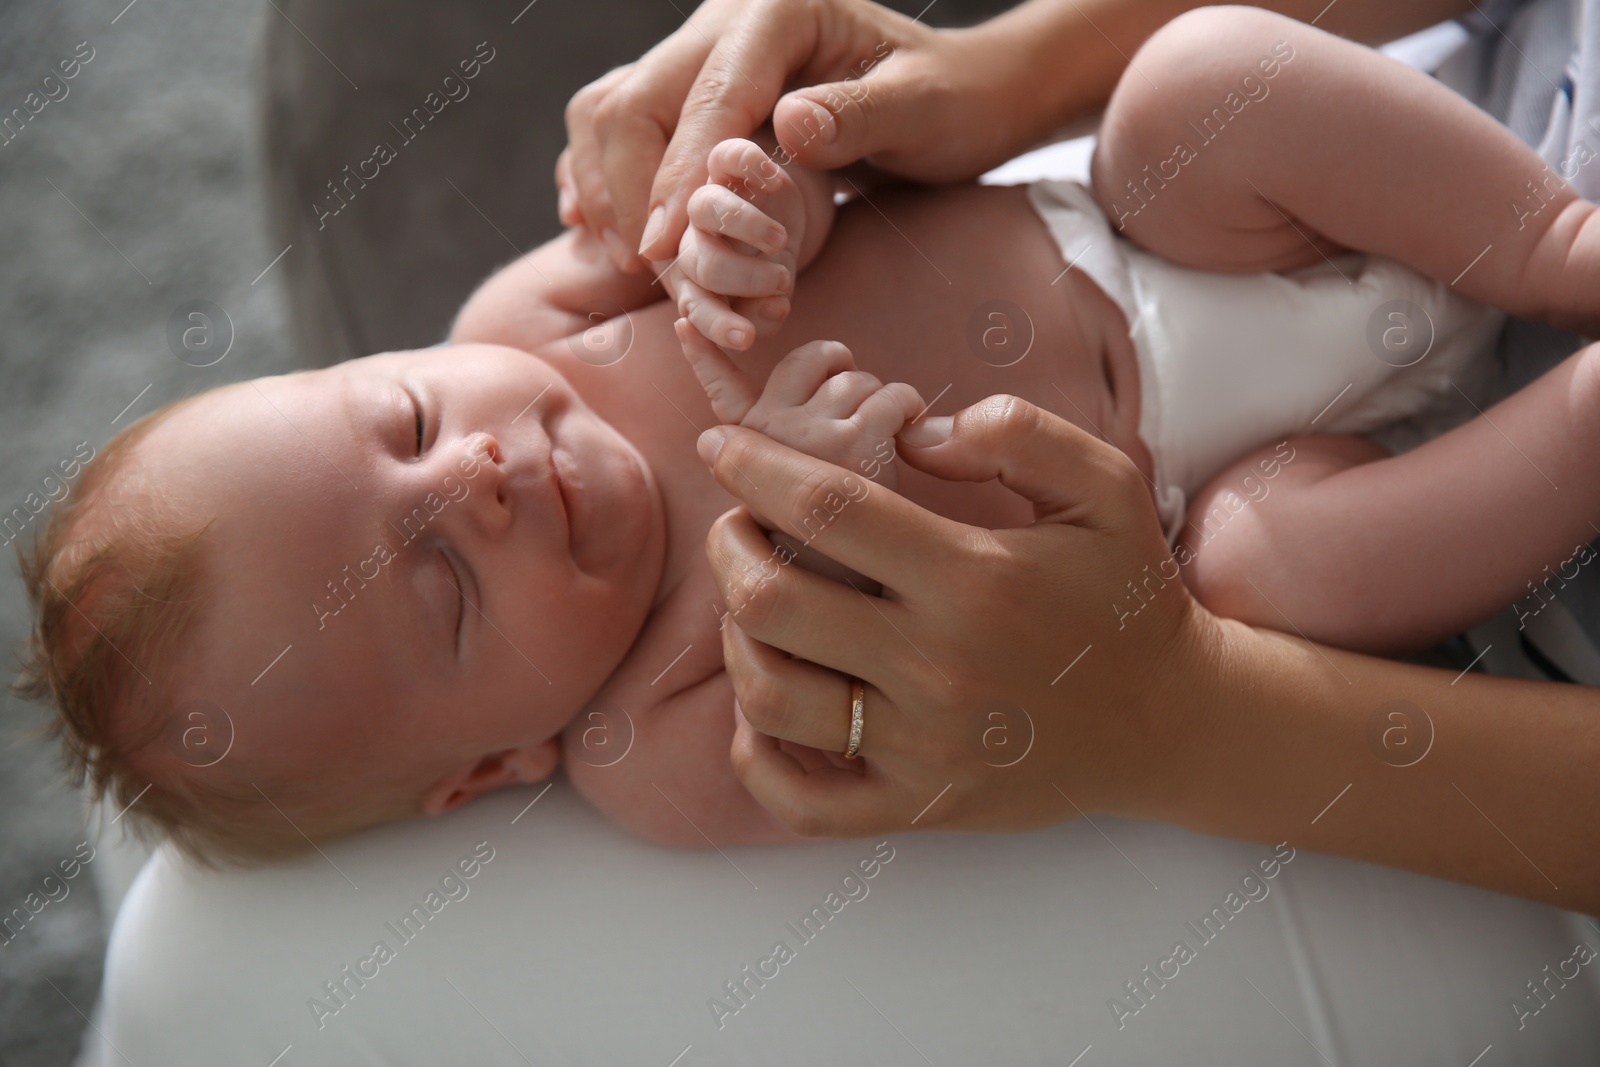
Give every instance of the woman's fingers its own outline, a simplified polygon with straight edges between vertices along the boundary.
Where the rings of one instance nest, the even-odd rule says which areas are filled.
[[[718,483],[757,513],[769,518],[831,558],[895,591],[901,599],[915,594],[929,575],[947,573],[962,557],[961,551],[979,531],[933,514],[858,474],[792,450],[753,430],[738,426],[721,426],[703,432],[699,446]],[[715,569],[720,569],[719,554],[748,554],[726,539],[739,527],[727,514],[713,528],[707,545]],[[720,434],[720,451],[711,452]]]
[[[1124,453],[1059,417],[1015,396],[994,395],[970,406],[954,416],[948,437],[943,442],[919,448],[915,445],[926,438],[915,433],[902,434],[902,458],[916,468],[947,480],[983,481],[998,478],[1002,484],[1034,504],[1035,520],[1104,529],[1125,521],[1128,512],[1155,511],[1141,473]]]
[[[670,97],[683,105],[650,188],[648,200],[649,225],[640,251],[648,258],[667,259],[678,245],[687,223],[687,201],[695,189],[706,182],[706,160],[714,146],[728,138],[747,137],[767,120],[790,75],[800,69],[816,51],[818,20],[809,6],[777,0],[762,0],[744,5],[737,31],[720,36],[686,91]],[[685,30],[704,32],[700,27],[686,26]]]
[[[758,802],[800,836],[858,836],[908,822],[892,782],[876,770],[868,758],[861,770],[830,765],[808,770],[797,758],[783,751],[777,739],[765,736],[737,711],[736,729],[729,756],[735,775]]]
[[[578,212],[622,269],[636,270],[641,262],[637,251],[646,221],[646,203],[652,180],[678,120],[681,104],[727,22],[739,12],[736,0],[712,0],[695,11],[692,21],[662,41],[635,62],[613,70],[575,94],[566,111],[572,181]],[[670,259],[676,241],[665,254],[651,258]]]
[[[884,61],[869,76],[795,90],[779,100],[773,112],[773,127],[782,148],[804,166],[816,169],[838,169],[871,154],[876,163],[880,155],[895,156],[898,150],[949,137],[949,112],[933,97],[943,79],[930,77],[922,65],[897,59],[880,45]]]
[[[728,609],[724,625],[734,625],[766,644],[778,646],[799,658],[871,681],[889,664],[878,650],[905,642],[895,629],[906,620],[903,606],[830,580],[793,564],[790,550],[774,547],[747,509],[736,508],[719,517],[708,534],[707,555]],[[799,540],[831,557],[831,536],[826,512],[796,524]],[[873,494],[888,493],[875,487]]]
[[[644,223],[637,199],[638,186],[642,185],[639,175],[646,172],[661,157],[670,135],[672,118],[630,105],[623,111],[625,97],[619,91],[617,109],[607,121],[606,137],[600,158],[608,193],[599,200],[605,213],[593,225],[600,225],[600,237],[619,268],[630,273],[643,268],[644,261],[637,252],[638,242],[632,235],[641,231]]]
[[[921,181],[946,181],[972,177],[1009,157],[1037,136],[1040,121],[997,122],[995,117],[1027,112],[1036,81],[1008,37],[933,30],[903,15],[856,0],[706,0],[681,28],[636,62],[580,90],[567,111],[573,208],[563,216],[583,220],[615,254],[664,261],[673,255],[688,224],[688,199],[706,181],[708,155],[720,140],[747,136],[771,118],[785,157],[830,170],[868,156],[882,169]],[[949,131],[998,129],[1004,136],[952,137]]]
[[[723,625],[722,634],[724,657],[740,708],[746,719],[762,733],[824,751],[842,752],[846,747],[851,719],[851,683],[846,675],[789,655],[756,639],[738,625]],[[873,709],[873,733],[869,739],[864,732],[861,753],[871,755],[874,743],[881,744],[898,719],[881,694],[869,689],[867,702]],[[832,706],[839,712],[829,720],[811,714],[814,708]]]
[[[615,234],[615,213],[612,204],[612,190],[606,176],[604,158],[610,139],[610,134],[599,126],[599,112],[616,88],[632,75],[633,64],[614,69],[578,91],[568,103],[565,114],[568,142],[565,175],[576,209],[598,239],[608,230]],[[558,160],[558,182],[561,177],[561,165]],[[614,238],[608,248],[616,243]]]
[[[576,227],[584,224],[584,219],[571,173],[571,148],[565,148],[558,157],[555,169],[555,179],[558,191],[558,218],[562,225],[569,227]]]
[[[1036,138],[1030,109],[1037,106],[1037,79],[1018,58],[1014,44],[997,37],[934,29],[889,11],[854,30],[858,43],[848,65],[806,71],[815,75],[815,83],[795,88],[777,100],[771,121],[782,148],[806,167],[834,170],[869,156],[878,169],[919,181],[939,183],[969,179],[1017,154],[1018,150]],[[1005,131],[1000,136],[954,137],[952,130]]]

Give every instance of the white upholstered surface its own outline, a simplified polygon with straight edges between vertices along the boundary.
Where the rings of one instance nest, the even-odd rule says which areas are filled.
[[[112,934],[100,1031],[87,1037],[84,1064],[185,1067],[364,1064],[673,1064],[908,1064],[1068,1064],[1088,1048],[1079,1064],[1465,1064],[1493,1044],[1482,1064],[1600,1062],[1600,994],[1587,968],[1519,1031],[1511,1003],[1526,982],[1569,957],[1579,936],[1600,948],[1600,932],[1552,909],[1422,877],[1300,851],[1226,921],[1207,943],[1194,930],[1273,848],[1194,836],[1165,826],[1098,819],[1016,836],[894,834],[873,878],[841,883],[884,839],[692,852],[644,846],[606,822],[560,780],[529,809],[538,789],[508,790],[434,821],[389,825],[277,869],[201,876],[159,851],[135,883]],[[489,861],[405,943],[390,928],[483,841],[494,851]],[[1112,997],[1137,1007],[1123,985],[1167,957],[1181,938],[1195,955],[1120,1028]],[[322,987],[370,955],[380,939],[395,953],[340,1007]],[[794,952],[740,1007],[723,987],[769,957],[780,939]],[[808,942],[796,935],[802,915],[837,907]]]

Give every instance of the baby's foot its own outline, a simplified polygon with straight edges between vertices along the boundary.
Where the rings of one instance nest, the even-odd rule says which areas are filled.
[[[690,225],[681,241],[674,286],[679,312],[705,337],[725,349],[744,350],[761,334],[771,333],[787,316],[807,224],[806,198],[793,177],[752,141],[731,138],[716,145],[707,158],[708,182],[693,194],[688,204]]]

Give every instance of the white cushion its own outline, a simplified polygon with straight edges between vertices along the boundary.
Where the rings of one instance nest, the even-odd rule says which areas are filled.
[[[1558,969],[1580,936],[1600,948],[1600,934],[1549,908],[1445,882],[1300,851],[1268,880],[1258,871],[1272,847],[1196,836],[1166,826],[1102,819],[1010,836],[918,834],[790,846],[678,851],[642,844],[608,823],[559,779],[541,798],[537,788],[501,792],[438,819],[384,826],[272,870],[197,873],[160,849],[132,887],[111,936],[98,1037],[91,1031],[81,1063],[211,1067],[221,1063],[305,1065],[574,1064],[1068,1064],[1092,1045],[1079,1064],[1399,1062],[1463,1067],[1493,1044],[1485,1062],[1600,1062],[1600,963],[1584,970],[1519,1031],[1512,1001],[1547,963]],[[1123,988],[1148,966],[1174,976],[1141,1007]],[[434,889],[436,910],[407,944],[397,933],[401,919]],[[346,967],[371,975],[342,1005],[323,990]],[[476,850],[494,857],[444,888],[441,877]],[[742,1006],[724,990],[748,965],[766,984],[748,978]],[[1219,906],[1228,920],[1205,942],[1195,930]],[[807,941],[798,932],[813,906],[827,917]],[[1181,938],[1194,958],[1163,966]],[[362,965],[382,940],[394,958]],[[781,940],[794,956],[763,965]]]

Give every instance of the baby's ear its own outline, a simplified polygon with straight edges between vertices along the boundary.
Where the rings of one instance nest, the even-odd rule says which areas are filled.
[[[426,790],[421,801],[422,810],[429,815],[437,815],[455,808],[469,800],[502,787],[542,780],[554,772],[560,757],[560,738],[552,738],[543,742],[501,751],[484,756],[446,775]]]

